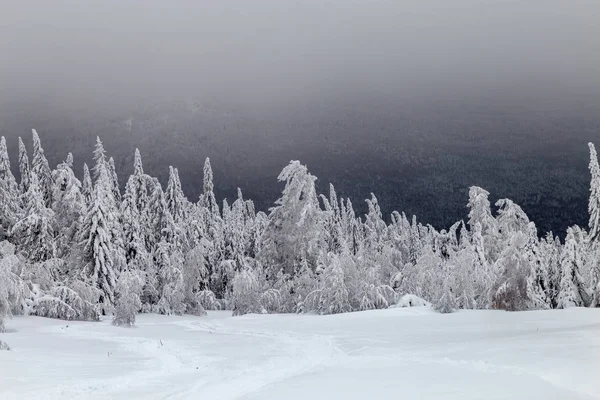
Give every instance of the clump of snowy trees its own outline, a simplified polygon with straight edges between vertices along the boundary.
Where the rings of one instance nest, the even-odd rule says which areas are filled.
[[[219,203],[215,197],[212,169],[209,158],[205,163],[202,195],[195,201],[188,200],[182,191],[178,170],[170,166],[167,186],[145,173],[140,152],[135,150],[134,171],[121,190],[114,160],[108,157],[99,138],[93,152],[93,168],[84,165],[80,181],[73,169],[72,154],[51,170],[38,135],[34,130],[31,156],[19,138],[18,179],[13,175],[4,137],[0,140],[0,259],[0,330],[10,314],[29,314],[74,320],[97,320],[103,315],[112,315],[114,325],[134,325],[136,314],[145,312],[204,315],[206,310],[229,309],[236,315],[248,313],[309,313],[328,314],[387,308],[407,294],[421,297],[441,312],[468,309],[528,310],[600,305],[600,168],[594,146],[590,144],[590,172],[589,227],[569,227],[564,243],[550,232],[541,238],[534,224],[517,204],[507,199],[498,200],[492,208],[487,190],[473,186],[469,192],[467,221],[459,221],[447,230],[438,230],[396,211],[386,222],[374,194],[367,200],[368,214],[356,216],[350,199],[339,198],[331,185],[328,194],[317,194],[314,177],[301,162],[291,161],[277,178],[284,186],[281,196],[267,213],[255,210],[254,204],[238,191],[237,198]]]

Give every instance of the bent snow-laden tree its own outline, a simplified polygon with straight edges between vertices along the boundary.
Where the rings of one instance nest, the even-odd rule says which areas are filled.
[[[320,208],[315,186],[316,177],[310,174],[305,166],[296,161],[292,161],[289,165],[284,168],[278,177],[279,182],[285,182],[285,187],[280,198],[275,202],[275,206],[270,210],[269,221],[262,236],[262,249],[260,255],[262,262],[267,268],[270,276],[274,278],[281,269],[288,274],[293,275],[303,262],[307,262],[311,268],[315,270],[321,246],[321,238],[322,234],[321,223],[322,210]]]

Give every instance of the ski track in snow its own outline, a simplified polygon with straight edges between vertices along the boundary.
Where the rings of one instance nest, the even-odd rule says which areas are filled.
[[[67,330],[55,325],[46,331],[50,334],[62,332],[74,338],[92,339],[115,344],[123,351],[134,353],[146,360],[138,365],[138,368],[125,375],[106,379],[90,380],[76,384],[58,385],[51,389],[44,388],[33,397],[38,398],[60,398],[79,399],[110,398],[128,393],[145,393],[149,382],[171,382],[180,379],[185,383],[180,387],[169,385],[152,385],[155,390],[146,394],[150,398],[187,399],[195,398],[200,393],[210,399],[234,399],[257,390],[265,386],[300,374],[322,364],[335,355],[336,350],[333,339],[319,335],[302,336],[283,332],[246,331],[226,329],[220,324],[203,322],[202,317],[195,319],[188,320],[146,324],[140,323],[137,328],[129,329],[109,326],[105,320],[101,326],[109,329],[104,332],[89,332],[86,325],[80,326],[72,324]],[[286,350],[283,354],[262,364],[250,364],[232,365],[226,362],[219,369],[219,359],[189,354],[188,349],[177,345],[167,337],[160,339],[153,339],[130,336],[114,336],[115,332],[135,333],[147,325],[166,325],[180,327],[186,330],[215,335],[227,335],[251,337],[268,340],[274,348]],[[195,366],[205,365],[201,372]]]
[[[443,317],[427,310],[387,310],[327,317],[284,315],[229,317],[223,312],[214,312],[205,317],[173,317],[141,315],[136,328],[111,327],[109,320],[98,323],[73,323],[29,317],[15,318],[17,329],[12,329],[5,339],[13,348],[15,366],[29,374],[21,359],[34,363],[48,358],[25,347],[45,338],[56,340],[57,354],[77,370],[80,363],[83,375],[79,377],[60,371],[61,360],[55,360],[58,372],[66,374],[63,379],[43,379],[44,368],[30,372],[33,376],[15,377],[0,353],[0,398],[4,400],[28,398],[43,399],[196,399],[270,399],[295,394],[294,384],[300,392],[315,383],[312,398],[349,398],[335,382],[348,383],[350,398],[359,398],[352,387],[363,390],[370,385],[381,391],[381,383],[390,384],[395,374],[406,374],[408,384],[424,370],[437,378],[446,373],[475,377],[467,398],[477,398],[477,380],[510,388],[511,382],[528,382],[527,390],[538,387],[552,399],[600,399],[600,387],[596,375],[600,365],[600,313],[592,311],[509,313],[485,312],[463,312]],[[421,395],[418,383],[403,388]],[[87,350],[93,353],[91,366],[86,365]],[[448,385],[456,393],[458,383],[450,379]],[[423,394],[423,398],[440,398],[432,392]],[[535,357],[550,357],[547,365]],[[515,391],[519,398],[528,398],[524,392]],[[3,374],[11,379],[3,383]],[[578,368],[577,357],[583,358]],[[568,316],[566,324],[560,320]]]
[[[232,399],[258,390],[270,384],[284,380],[308,371],[323,364],[334,357],[338,350],[335,346],[333,338],[317,335],[310,335],[306,337],[282,331],[276,332],[236,330],[224,328],[221,324],[210,324],[193,321],[183,321],[174,323],[188,330],[238,336],[247,336],[279,342],[278,348],[286,349],[286,354],[276,359],[269,360],[266,364],[249,366],[228,375],[224,380],[222,375],[214,377],[217,384],[211,383],[211,379],[205,380],[169,397],[173,399],[189,399],[200,393],[208,398],[221,399]]]

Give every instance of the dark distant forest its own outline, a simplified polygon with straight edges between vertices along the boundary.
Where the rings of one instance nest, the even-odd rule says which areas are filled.
[[[358,213],[366,210],[365,199],[375,192],[386,218],[394,210],[417,215],[420,221],[442,229],[465,216],[469,186],[476,185],[486,188],[494,199],[507,197],[517,202],[537,225],[541,234],[550,230],[561,236],[570,224],[586,225],[589,181],[587,141],[600,142],[600,114],[595,106],[600,103],[597,95],[579,96],[567,105],[551,97],[534,101],[525,97],[503,101],[491,92],[486,98],[438,102],[413,100],[409,102],[360,99],[331,102],[325,100],[302,106],[284,107],[272,112],[211,100],[130,101],[128,107],[107,102],[91,107],[61,106],[44,99],[34,102],[7,101],[0,110],[0,134],[5,136],[16,169],[17,137],[22,136],[27,146],[31,144],[31,128],[37,128],[52,167],[61,162],[69,151],[75,155],[75,170],[81,175],[83,161],[90,162],[96,135],[103,139],[107,152],[115,158],[122,187],[131,172],[135,146],[139,146],[147,172],[166,182],[169,164],[178,167],[184,190],[190,200],[196,200],[202,188],[202,166],[206,156],[211,158],[215,176],[215,191],[220,201],[233,198],[239,186],[260,210],[268,210],[282,190],[275,177],[291,159],[299,159],[318,179],[318,188],[324,192],[332,182],[341,196],[351,198]]]

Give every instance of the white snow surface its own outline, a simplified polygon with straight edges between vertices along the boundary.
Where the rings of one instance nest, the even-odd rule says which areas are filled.
[[[72,322],[34,317],[16,317],[7,321],[8,331],[0,336],[13,350],[0,352],[0,398],[5,399],[291,399],[372,399],[395,398],[420,399],[600,399],[600,310],[577,308],[562,310],[509,313],[500,311],[466,311],[441,315],[426,307],[411,307],[327,316],[303,315],[251,315],[231,318],[230,312],[210,312],[204,317],[140,315],[134,328],[114,327],[108,319],[101,322]]]

